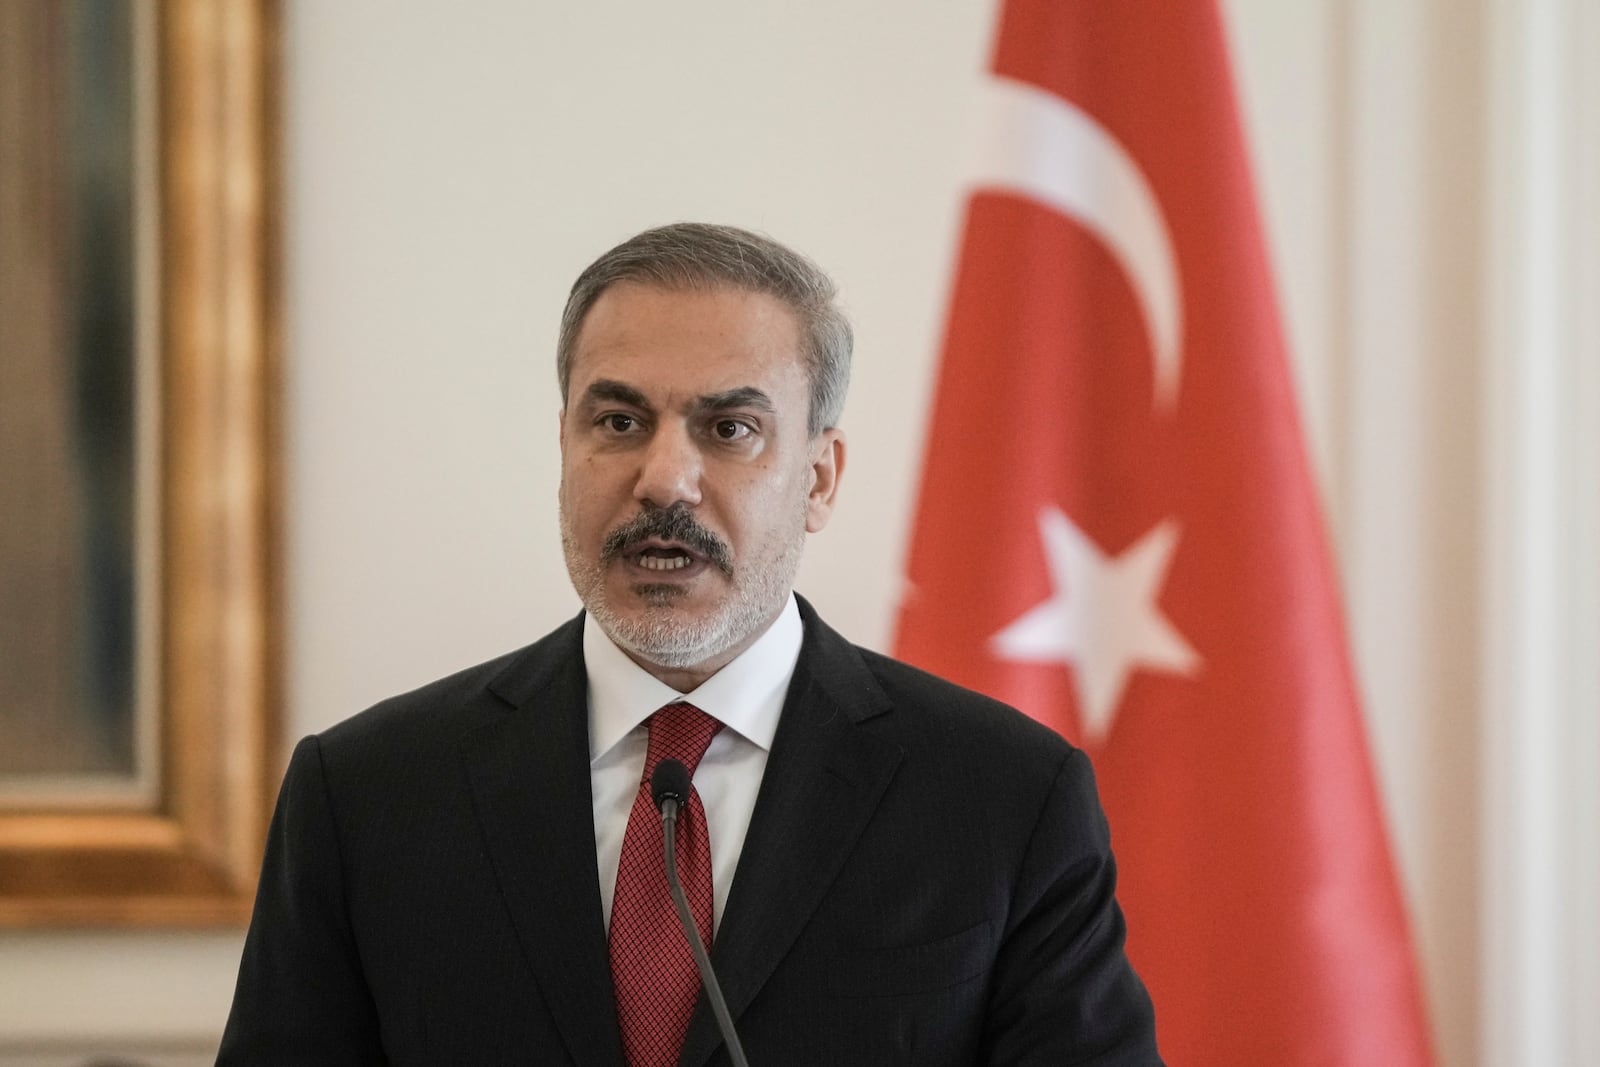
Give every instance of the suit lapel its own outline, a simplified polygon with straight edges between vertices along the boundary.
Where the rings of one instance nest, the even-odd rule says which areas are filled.
[[[901,751],[859,727],[862,722],[888,710],[888,702],[853,646],[819,621],[807,603],[800,601],[807,634],[772,748],[713,951],[713,962],[735,1020],[777,967],[824,896],[871,817],[900,760]],[[679,1067],[700,1067],[722,1040],[703,995],[685,1041]]]
[[[466,736],[463,753],[488,851],[521,948],[574,1061],[587,1067],[621,1067],[624,1060],[614,1012],[596,1008],[614,1003],[598,887],[589,766],[586,697],[580,622],[569,623],[540,641],[489,685],[510,707],[502,718]],[[573,880],[565,872],[588,872]]]

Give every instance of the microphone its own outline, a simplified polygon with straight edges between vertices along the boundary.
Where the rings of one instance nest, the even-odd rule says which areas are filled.
[[[665,866],[669,889],[682,930],[688,942],[720,1031],[729,1051],[733,1067],[749,1067],[731,1018],[721,988],[695,924],[678,874],[675,845],[675,832],[678,813],[688,803],[691,789],[689,771],[683,763],[672,759],[662,759],[651,775],[651,797],[662,814]]]
[[[665,815],[664,805],[670,801],[675,805],[672,810],[672,818],[688,803],[691,786],[690,775],[685,765],[679,761],[669,758],[661,761],[651,775],[651,791],[654,804]]]

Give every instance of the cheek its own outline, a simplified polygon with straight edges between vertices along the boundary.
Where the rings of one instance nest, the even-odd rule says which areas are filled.
[[[567,465],[563,469],[559,493],[560,507],[568,522],[575,532],[581,535],[589,532],[589,528],[595,520],[596,500],[593,481],[581,465],[574,467]]]
[[[737,516],[745,530],[771,540],[785,540],[792,536],[796,527],[805,524],[807,514],[810,476],[808,467],[801,471],[786,469],[775,470],[748,491],[738,507]]]
[[[577,502],[575,490],[576,483],[571,474],[569,465],[564,462],[562,466],[558,491],[558,503],[563,515],[567,516],[569,521],[576,517],[575,512]]]

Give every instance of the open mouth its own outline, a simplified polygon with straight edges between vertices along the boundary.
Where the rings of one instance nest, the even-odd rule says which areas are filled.
[[[668,575],[687,571],[706,561],[705,557],[680,543],[653,539],[630,546],[620,555],[635,566],[658,575]]]
[[[634,563],[644,569],[659,572],[667,572],[679,570],[689,567],[696,561],[693,556],[682,550],[649,548],[634,557]]]
[[[682,580],[701,574],[708,568],[715,568],[731,578],[733,569],[731,551],[724,541],[700,524],[685,506],[675,505],[668,509],[648,509],[611,532],[602,542],[600,556],[601,563],[608,565],[619,561],[635,573],[645,572],[655,579]]]

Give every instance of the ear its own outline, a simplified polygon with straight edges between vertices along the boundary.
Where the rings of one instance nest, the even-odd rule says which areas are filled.
[[[564,406],[558,414],[558,447],[561,454],[564,455],[565,449],[565,418],[566,412]]]
[[[811,471],[812,482],[807,501],[806,529],[808,533],[819,533],[826,525],[833,510],[839,481],[844,467],[846,447],[843,431],[831,427],[818,435],[811,443],[812,455]]]

